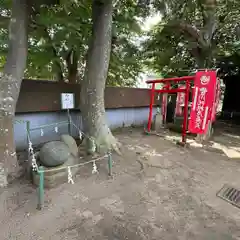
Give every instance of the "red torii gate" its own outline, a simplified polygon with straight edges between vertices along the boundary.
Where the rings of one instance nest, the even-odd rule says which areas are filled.
[[[182,144],[186,144],[187,123],[188,121],[188,106],[190,89],[191,89],[190,85],[190,81],[194,81],[195,77],[195,74],[194,76],[189,76],[170,78],[153,80],[149,80],[145,82],[148,84],[152,84],[150,98],[149,115],[147,127],[147,132],[150,133],[151,129],[152,118],[152,114],[154,102],[154,94],[157,93],[179,93],[181,92],[185,93],[185,97],[184,110],[183,114],[184,116],[183,126],[182,133]],[[177,83],[181,82],[185,82],[186,86],[185,89],[180,88],[172,89],[170,85],[171,82]],[[164,89],[155,89],[155,85],[158,83],[163,83],[165,84],[163,88]]]

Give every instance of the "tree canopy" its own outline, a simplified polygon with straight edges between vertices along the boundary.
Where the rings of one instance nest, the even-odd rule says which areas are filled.
[[[42,4],[37,7],[32,9],[31,16],[31,22],[29,28],[29,43],[27,68],[25,74],[25,78],[35,78],[74,82],[80,82],[83,78],[84,68],[89,39],[91,35],[91,26],[92,22],[91,15],[91,0],[73,1],[64,1],[59,4],[53,4],[57,2],[55,0],[51,6]],[[108,76],[107,81],[107,85],[119,86],[123,85],[128,86],[134,85],[139,74],[142,70],[142,60],[140,57],[138,45],[135,43],[135,39],[141,35],[141,28],[136,17],[144,14],[143,9],[139,8],[137,1],[128,0],[114,2],[113,22],[112,45],[112,50]],[[0,7],[1,24],[0,35],[0,69],[4,65],[6,58],[8,35],[8,19],[10,15],[10,0],[4,0]]]
[[[161,72],[165,75],[187,75],[194,69],[204,67],[216,67],[220,66],[221,59],[226,59],[227,56],[233,55],[235,60],[238,58],[239,36],[239,1],[232,0],[228,1],[218,0],[220,1],[210,0],[172,0],[168,1],[156,1],[155,8],[162,13],[162,20],[160,24],[155,26],[151,31],[148,41],[145,42],[145,53],[148,59],[146,63],[149,67]],[[201,58],[205,59],[203,62]],[[211,61],[205,61],[209,59]]]
[[[140,73],[147,69],[151,69],[165,76],[184,75],[188,74],[194,69],[202,67],[215,67],[220,66],[231,70],[233,65],[239,65],[240,34],[239,19],[239,1],[231,0],[227,1],[221,0],[185,0],[153,1],[151,5],[149,1],[123,0],[125,1],[115,1],[113,16],[112,50],[107,81],[107,85],[118,86],[133,86]],[[42,0],[32,9],[31,18],[31,23],[29,27],[29,43],[27,68],[25,72],[25,77],[74,82],[79,82],[83,79],[86,55],[91,34],[91,0],[74,1],[58,0],[48,1]],[[0,9],[0,69],[4,64],[6,59],[8,35],[8,18],[10,14],[10,0],[3,0]],[[141,28],[139,19],[147,15],[150,10],[154,12],[161,12],[162,20],[148,34],[147,39],[143,44],[139,41],[144,34]],[[210,34],[210,43],[207,42],[206,32]],[[211,58],[207,64],[203,59]],[[47,1],[52,5],[46,5]]]

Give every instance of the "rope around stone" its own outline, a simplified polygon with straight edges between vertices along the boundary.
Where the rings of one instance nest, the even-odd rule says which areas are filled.
[[[77,167],[81,167],[90,163],[93,163],[101,160],[107,157],[108,156],[107,154],[103,156],[98,158],[94,159],[91,160],[86,162],[73,165],[63,166],[65,167],[60,167],[52,169],[40,170],[38,170],[38,173],[47,172],[52,172],[61,170],[71,168]]]
[[[49,172],[53,172],[65,169],[68,169],[69,173],[71,168],[80,167],[81,167],[90,163],[93,163],[93,173],[96,172],[97,172],[97,168],[95,162],[99,161],[109,156],[110,152],[107,154],[103,156],[86,162],[73,165],[69,165],[55,168],[49,169],[40,170],[36,162],[36,159],[32,144],[30,134],[30,132],[27,133],[28,136],[29,152],[32,156],[32,164],[33,170],[39,173]],[[91,149],[95,152],[96,148],[94,141],[95,140],[88,136],[76,126],[73,122],[71,118],[71,116],[69,116],[70,118],[70,125],[71,125],[77,129],[79,133],[79,137],[81,141],[82,137],[83,136],[84,136],[90,140],[92,140],[94,144],[93,143],[93,147],[95,149]],[[51,126],[54,125],[58,125],[58,123],[54,124],[50,124]],[[39,128],[42,130],[42,129],[40,126]]]

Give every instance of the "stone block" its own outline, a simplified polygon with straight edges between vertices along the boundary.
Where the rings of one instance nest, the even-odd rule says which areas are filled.
[[[77,144],[75,140],[72,136],[68,135],[61,135],[61,141],[62,141],[67,145],[70,150],[71,154],[76,157],[78,156],[78,148]]]
[[[70,155],[69,159],[62,165],[58,167],[44,167],[45,170],[51,170],[53,171],[45,172],[44,175],[44,187],[47,188],[53,188],[60,185],[60,184],[67,183],[68,179],[68,166],[74,165],[79,163],[79,158],[73,157],[75,156]],[[39,176],[35,171],[33,174],[33,184],[38,186],[39,182]],[[73,178],[79,170],[79,167],[74,167],[76,168],[71,168],[71,171]]]
[[[41,162],[43,166],[50,167],[54,167],[59,166],[65,163],[69,158],[71,154],[69,149],[67,145],[63,142],[59,141],[53,141],[44,144],[40,151],[39,158],[40,156],[40,162]]]

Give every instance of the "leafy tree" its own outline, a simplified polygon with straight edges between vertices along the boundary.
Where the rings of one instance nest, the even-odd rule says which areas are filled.
[[[240,17],[239,13],[240,3],[239,1],[227,1],[224,6],[221,10],[221,13],[219,17],[219,27],[217,33],[218,49],[216,63],[217,67],[221,68],[223,73],[229,75],[240,75],[240,24],[239,26]]]
[[[240,2],[232,0],[226,1],[220,0],[216,2],[212,0],[208,1],[201,0],[189,1],[185,0],[181,1],[167,1],[167,7],[164,2],[156,1],[155,7],[163,13],[163,17],[162,22],[151,31],[150,40],[145,43],[145,48],[148,58],[147,65],[159,70],[166,75],[187,75],[192,69],[210,67],[216,67],[216,65],[223,56],[231,55],[235,50],[239,26],[239,6]],[[206,37],[206,32],[210,32],[207,35],[212,36],[206,45],[203,41]],[[212,13],[212,17],[207,17]]]
[[[239,21],[239,1],[207,0],[171,0],[169,1],[155,1],[155,7],[164,14],[161,25],[156,26],[151,33],[151,39],[145,43],[145,48],[149,59],[147,63],[155,69],[158,67],[162,73],[170,75],[189,75],[192,69],[211,68],[217,67],[218,58],[230,53],[234,42],[236,41]],[[210,133],[211,127],[210,124],[208,133]],[[189,69],[190,71],[184,71]]]
[[[74,2],[72,1],[63,1],[61,5],[56,5],[49,8],[43,6],[35,12],[32,19],[29,40],[29,49],[28,66],[25,72],[25,76],[29,78],[37,78],[59,80],[67,80],[72,83],[81,81],[83,78],[85,62],[89,39],[91,34],[91,0]],[[141,33],[141,29],[135,17],[137,13],[137,6],[134,1],[126,0],[124,1],[117,1],[114,7],[113,20],[112,52],[107,83],[108,85],[117,86],[123,85],[128,86],[134,85],[142,67],[142,63],[138,54],[138,49],[134,43],[133,38]],[[7,47],[6,30],[4,28],[1,35],[6,39],[3,43],[1,49],[3,57]]]
[[[198,0],[200,1],[184,0],[177,1],[175,0],[164,2],[156,1],[155,7],[164,14],[163,15],[162,23],[154,28],[151,34],[151,40],[147,42],[146,47],[148,51],[153,50],[154,52],[152,61],[157,65],[160,58],[160,66],[166,66],[170,63],[170,72],[174,73],[176,69],[188,67],[193,67],[197,66],[198,68],[211,67],[212,63],[212,52],[214,48],[213,40],[217,25],[216,4],[216,0]],[[182,62],[181,59],[187,60]]]
[[[104,94],[105,84],[107,76],[110,58],[111,46],[112,26],[113,4],[112,0],[103,1],[97,0],[93,0],[92,7],[92,18],[93,22],[92,31],[92,37],[89,46],[87,57],[85,73],[84,79],[81,86],[81,111],[83,115],[83,121],[85,130],[88,134],[89,138],[94,138],[93,142],[88,141],[88,151],[91,152],[91,148],[96,145],[101,146],[106,150],[113,146],[117,150],[118,148],[117,143],[110,130],[106,122],[104,103]]]
[[[144,44],[146,59],[145,64],[156,71],[160,72],[165,77],[169,77],[187,75],[190,73],[191,69],[195,68],[195,59],[191,56],[190,52],[186,46],[188,43],[180,33],[178,35],[175,31],[174,34],[171,29],[163,29],[158,33],[157,33],[159,26],[156,26],[151,32],[154,37],[148,41]]]
[[[7,184],[6,176],[11,174],[15,174],[18,166],[16,156],[14,142],[14,136],[12,123],[15,113],[15,108],[19,93],[21,82],[24,74],[24,70],[26,65],[27,53],[27,30],[28,8],[27,2],[24,0],[13,0],[11,20],[10,21],[8,55],[7,53],[6,62],[0,80],[0,131],[1,131],[0,138],[1,145],[0,152],[0,173],[1,171],[0,181],[1,185]]]
[[[27,53],[29,48],[28,68],[25,75],[46,76],[53,73],[57,73],[57,78],[61,80],[67,75],[69,80],[76,79],[77,74],[81,75],[85,67],[81,90],[81,109],[84,121],[85,130],[88,134],[102,150],[114,149],[118,152],[118,144],[108,127],[105,119],[104,94],[110,59],[113,67],[112,76],[110,71],[109,77],[116,78],[120,86],[122,80],[134,78],[139,71],[139,66],[136,60],[139,56],[137,49],[133,42],[134,33],[138,33],[140,29],[134,16],[140,12],[135,1],[128,0],[115,2],[122,6],[127,5],[121,12],[116,8],[116,12],[113,11],[114,7],[112,0],[92,0],[92,9],[89,5],[91,1],[87,1],[71,3],[67,1],[60,2],[53,0],[49,1],[45,0],[36,1],[32,0],[13,0],[11,10],[9,10],[9,1],[5,0],[1,9],[2,26],[6,26],[4,21],[10,19],[10,26],[8,42],[1,41],[0,45],[2,52],[8,52],[5,60],[5,54],[1,54],[1,62],[5,63],[0,81],[0,109],[1,141],[2,145],[0,150],[1,172],[4,176],[15,175],[18,169],[14,143],[14,139],[12,122],[14,117],[16,105],[23,76],[27,61]],[[5,41],[7,31],[3,27],[1,33]],[[121,66],[126,68],[125,72],[121,74]],[[89,46],[86,45],[89,41],[90,30],[92,30]],[[133,71],[129,67],[130,63],[134,66]],[[87,55],[86,68],[85,65],[85,53]],[[42,73],[48,68],[46,75]],[[83,14],[79,15],[80,7]],[[2,178],[5,184],[7,179]],[[28,29],[30,34],[28,39]],[[129,80],[128,85],[132,84]],[[31,70],[35,69],[36,73]]]
[[[119,143],[112,134],[108,126],[105,115],[104,96],[104,92],[111,55],[112,36],[113,30],[112,26],[118,26],[119,20],[113,25],[114,21],[114,5],[113,0],[92,0],[92,34],[88,49],[84,79],[81,84],[81,92],[80,96],[81,110],[83,117],[84,128],[90,140],[87,140],[87,149],[90,154],[93,150],[93,146],[97,145],[97,151],[102,152],[113,150],[120,154]],[[128,7],[125,14],[134,16],[134,14],[146,13],[146,8],[139,9],[135,1],[125,0],[127,1],[117,1],[118,4],[122,3]],[[125,52],[123,58],[127,56]],[[136,6],[135,10],[132,6]],[[132,54],[135,52],[131,52],[128,54]],[[122,45],[117,47],[121,48]]]
[[[23,78],[26,65],[28,45],[28,36],[27,32],[28,28],[28,20],[32,13],[31,10],[36,9],[45,1],[36,3],[29,0],[12,0],[11,15],[9,11],[0,11],[5,16],[10,16],[9,29],[8,52],[6,56],[6,62],[0,77],[0,147],[0,186],[3,186],[7,184],[7,177],[10,176],[16,177],[18,170],[18,166],[15,149],[13,127],[13,121],[15,114],[15,109],[19,94],[21,83]],[[10,4],[7,0],[4,4]]]

